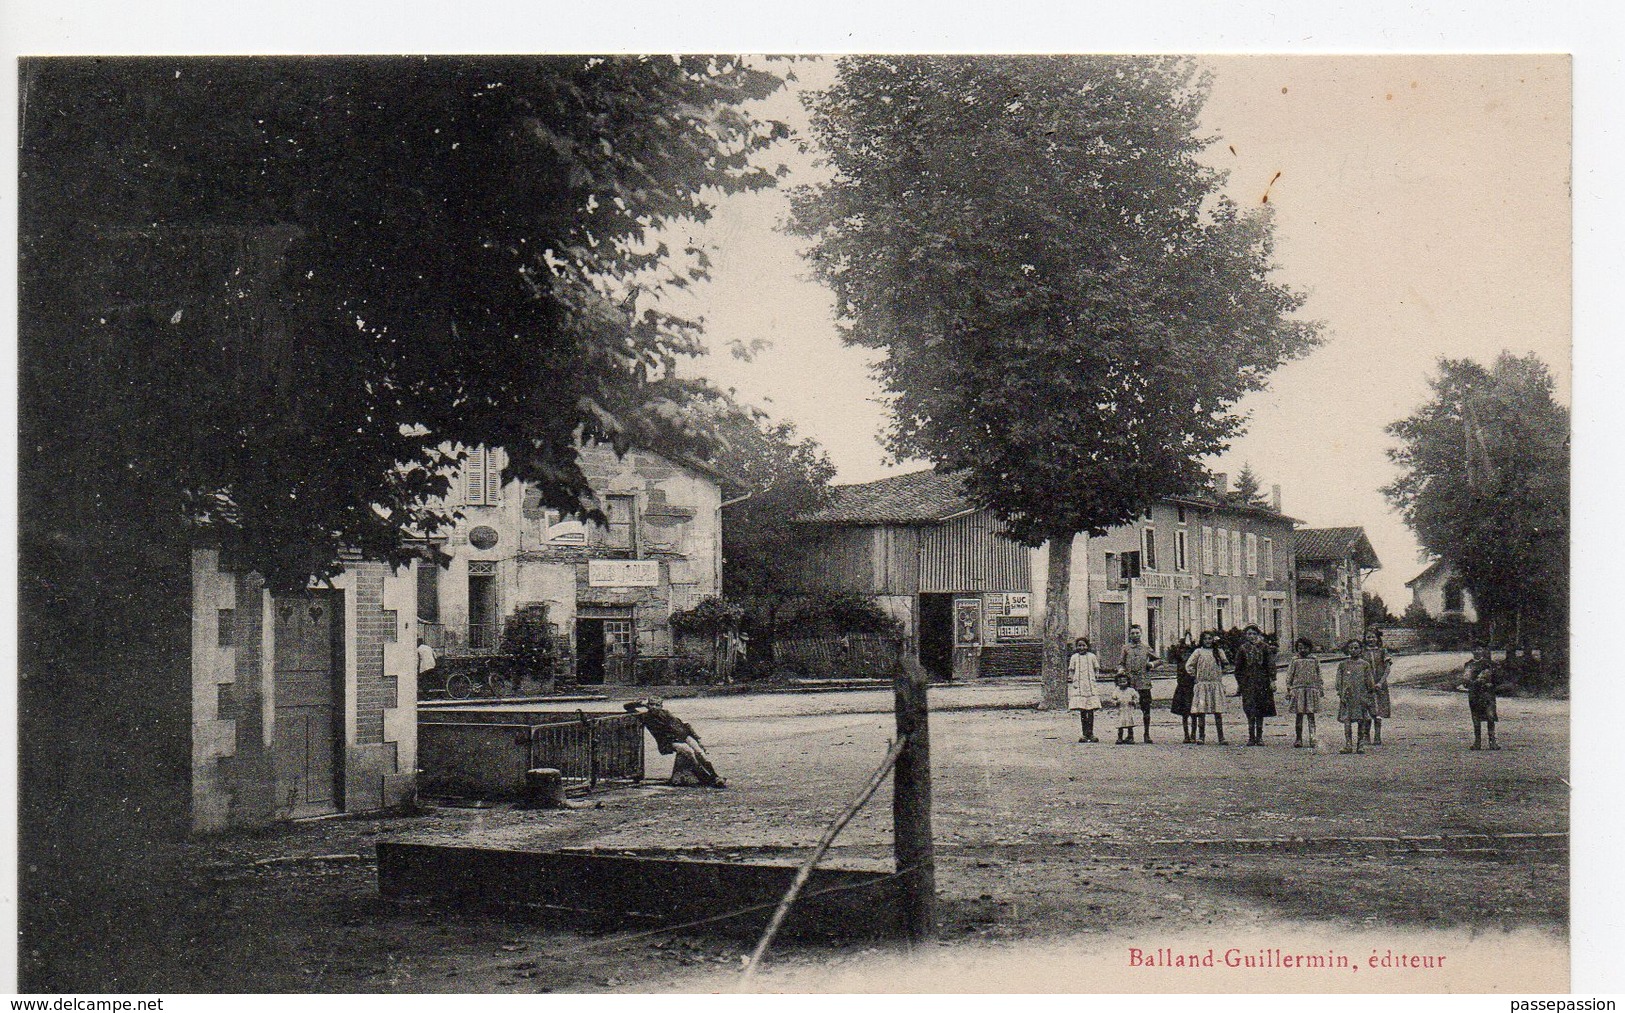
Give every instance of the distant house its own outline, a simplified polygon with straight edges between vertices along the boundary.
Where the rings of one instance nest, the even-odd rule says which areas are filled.
[[[636,447],[620,457],[608,446],[590,445],[579,450],[579,461],[608,524],[588,523],[542,507],[538,493],[519,482],[501,483],[503,451],[483,448],[472,450],[455,483],[449,505],[462,512],[461,520],[433,540],[451,559],[441,567],[424,562],[417,567],[416,614],[422,636],[443,656],[491,654],[499,649],[504,622],[522,607],[542,605],[560,640],[568,646],[576,682],[588,685],[665,681],[661,671],[678,657],[669,616],[721,591],[722,537],[720,512],[725,488],[738,492],[738,485],[704,464]]]
[[[1460,574],[1454,564],[1447,560],[1440,559],[1433,562],[1419,574],[1405,584],[1412,592],[1414,604],[1420,607],[1433,619],[1449,623],[1472,623],[1477,621],[1477,611],[1470,592],[1466,590]]]
[[[960,477],[927,470],[861,484],[834,487],[833,503],[797,519],[808,531],[796,568],[796,591],[808,593],[841,590],[873,595],[879,605],[902,624],[909,650],[933,676],[961,678],[1004,673],[1035,673],[1039,666],[1039,641],[1032,599],[1032,551],[1002,536],[995,517],[966,498]]]
[[[1323,648],[1333,647],[1352,637],[1364,637],[1364,626],[1362,595],[1363,581],[1369,573],[1382,566],[1362,526],[1298,530],[1294,537],[1297,570],[1298,632]]]

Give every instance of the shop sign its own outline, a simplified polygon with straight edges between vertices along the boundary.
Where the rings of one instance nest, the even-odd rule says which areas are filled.
[[[1143,571],[1138,578],[1138,583],[1141,588],[1147,590],[1195,590],[1198,585],[1197,578],[1193,574],[1171,573],[1163,573]]]
[[[589,560],[588,565],[588,585],[594,587],[624,588],[629,587],[659,587],[659,562],[654,560]]]
[[[1015,617],[1028,617],[1030,613],[1030,593],[1006,593],[1005,598],[1005,615]]]

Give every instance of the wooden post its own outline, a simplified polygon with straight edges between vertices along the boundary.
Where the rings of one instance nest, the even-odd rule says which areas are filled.
[[[920,666],[906,664],[895,680],[895,712],[897,733],[905,743],[894,768],[894,847],[896,867],[902,874],[904,920],[910,939],[918,943],[935,937],[935,889],[931,810],[931,785],[927,690],[930,676]]]

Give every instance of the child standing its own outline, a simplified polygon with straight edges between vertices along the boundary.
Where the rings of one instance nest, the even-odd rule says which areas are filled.
[[[1481,732],[1484,724],[1488,725],[1488,750],[1497,750],[1501,749],[1496,740],[1497,707],[1496,702],[1496,680],[1498,673],[1488,646],[1481,646],[1475,649],[1473,658],[1465,666],[1464,673],[1467,678],[1468,699],[1474,730],[1473,750],[1483,749]]]
[[[1119,674],[1116,679],[1116,687],[1111,704],[1116,713],[1118,733],[1117,744],[1134,744],[1140,704],[1139,692],[1133,687],[1128,674]]]
[[[1067,692],[1069,709],[1078,712],[1080,717],[1080,743],[1093,743],[1098,741],[1094,733],[1094,721],[1096,713],[1102,707],[1096,684],[1099,672],[1097,657],[1086,637],[1080,637],[1076,641],[1068,663],[1069,678]]]
[[[1341,753],[1364,753],[1364,743],[1369,740],[1372,703],[1375,687],[1370,664],[1365,658],[1361,641],[1352,638],[1345,646],[1348,657],[1339,663],[1337,674],[1337,690],[1340,698],[1339,717],[1345,728],[1345,745]],[[1354,729],[1357,724],[1359,731],[1356,740]]]
[[[1382,719],[1391,717],[1391,699],[1388,677],[1392,664],[1383,644],[1383,637],[1380,629],[1374,627],[1367,630],[1365,636],[1364,655],[1372,670],[1374,689],[1372,704],[1372,718],[1373,732],[1371,741],[1374,746],[1382,744]]]
[[[1196,723],[1197,741],[1206,743],[1206,716],[1212,714],[1216,728],[1218,745],[1225,745],[1222,720],[1224,705],[1224,693],[1222,681],[1222,661],[1217,646],[1217,635],[1211,631],[1203,633],[1200,645],[1186,660],[1186,666],[1193,680],[1191,712]]]
[[[1288,674],[1287,691],[1289,708],[1295,716],[1296,734],[1294,748],[1304,747],[1304,727],[1306,717],[1309,731],[1308,748],[1316,749],[1316,713],[1324,692],[1324,682],[1321,674],[1319,662],[1311,656],[1314,644],[1307,638],[1299,638],[1294,644],[1297,656],[1291,663]]]
[[[1196,742],[1196,720],[1191,713],[1195,682],[1189,670],[1188,662],[1196,647],[1188,631],[1175,649],[1176,684],[1171,701],[1170,709],[1172,713],[1181,717],[1183,729],[1183,742],[1187,744]]]

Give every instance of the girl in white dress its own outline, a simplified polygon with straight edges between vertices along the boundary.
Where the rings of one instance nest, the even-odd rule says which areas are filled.
[[[1222,659],[1217,646],[1217,637],[1211,630],[1202,634],[1200,645],[1187,660],[1187,668],[1194,680],[1194,685],[1191,712],[1197,723],[1197,742],[1206,743],[1206,717],[1211,714],[1214,720],[1218,745],[1226,744],[1223,731],[1224,691],[1222,680]]]
[[[1080,714],[1080,743],[1093,743],[1098,741],[1094,733],[1094,718],[1101,705],[1096,683],[1099,672],[1098,659],[1086,637],[1080,637],[1076,641],[1068,663],[1068,708]]]

